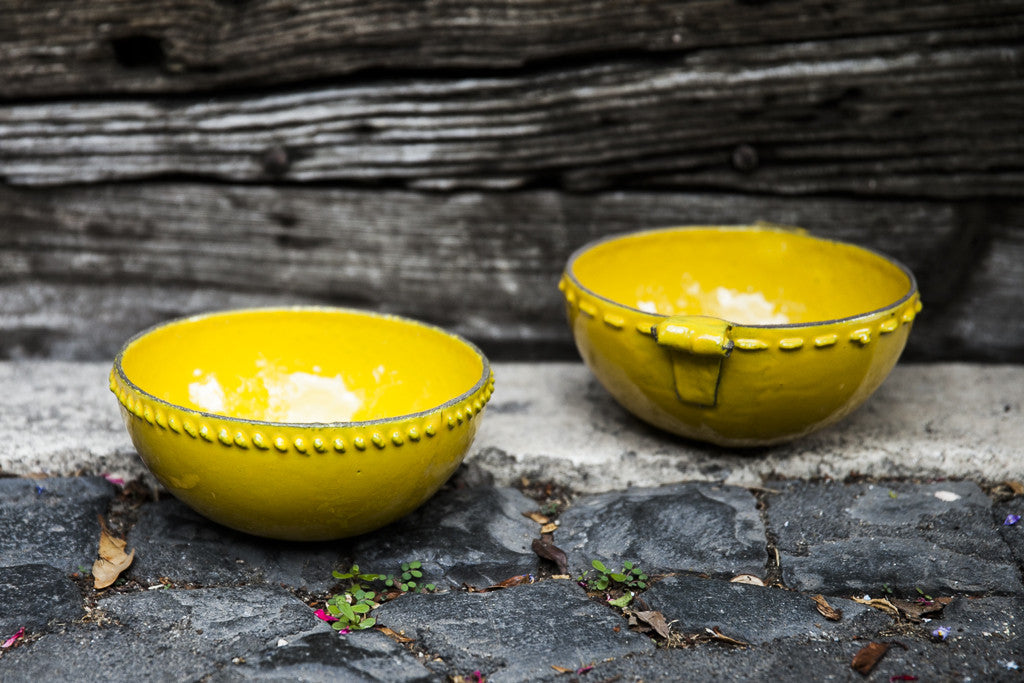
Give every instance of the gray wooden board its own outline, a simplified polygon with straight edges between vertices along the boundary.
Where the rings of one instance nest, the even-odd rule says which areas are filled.
[[[594,238],[646,228],[690,224],[741,224],[761,220],[806,227],[814,234],[851,241],[889,254],[906,263],[917,275],[926,307],[911,337],[907,358],[1021,361],[1024,356],[1024,205],[1018,201],[906,201],[816,197],[794,198],[711,193],[615,192],[577,195],[550,191],[432,193],[290,187],[259,187],[190,183],[142,183],[43,189],[0,188],[0,357],[107,359],[134,332],[167,318],[227,307],[303,304],[351,306],[398,313],[434,322],[470,337],[498,358],[573,357],[557,281],[570,252]]]
[[[98,0],[76,3],[59,0],[6,0],[0,8],[0,99],[110,92],[185,92],[206,88],[270,85],[330,78],[367,70],[510,69],[541,60],[587,59],[617,51],[660,54],[723,46],[792,43],[797,51],[799,40],[826,40],[896,34],[916,35],[922,46],[929,44],[931,32],[967,27],[982,31],[977,43],[989,42],[984,33],[1011,27],[1024,11],[1017,0],[973,2],[878,0],[806,0],[800,3],[711,0],[624,2],[617,0],[514,0],[498,3],[451,0],[408,4],[389,0],[262,0],[258,2],[226,2],[222,0],[151,0],[143,13],[133,0]]]
[[[392,78],[285,90],[162,98],[134,97],[13,103],[0,108],[0,176],[11,185],[54,185],[188,176],[237,182],[372,183],[426,189],[556,187],[575,191],[636,186],[795,194],[826,193],[930,197],[1021,196],[1024,192],[1024,134],[1023,23],[1006,22],[985,29],[970,27],[857,38],[707,49],[653,60],[615,58],[579,65],[572,63],[526,72]]]
[[[1024,8],[1018,0],[765,3],[705,0],[626,3],[598,0],[413,3],[289,0],[154,0],[144,13],[127,0],[81,2],[11,0],[0,9],[0,357],[106,358],[136,330],[173,316],[224,307],[300,304],[346,305],[396,312],[435,322],[465,334],[499,357],[567,357],[573,354],[554,282],[571,250],[594,237],[652,226],[769,220],[856,242],[896,255],[918,274],[926,305],[907,350],[909,358],[1020,361],[1024,356],[1024,118]]]

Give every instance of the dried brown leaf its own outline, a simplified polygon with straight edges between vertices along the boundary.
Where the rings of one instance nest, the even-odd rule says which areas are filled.
[[[526,517],[539,524],[548,524],[551,520],[546,516],[539,512],[533,511],[535,512],[523,512],[522,514]]]
[[[831,606],[824,597],[822,594],[812,596],[812,599],[816,604],[817,611],[828,620],[834,621],[838,621],[842,619],[842,611]]]
[[[106,588],[113,584],[124,570],[128,568],[133,560],[135,552],[133,548],[130,554],[126,554],[123,558],[116,562],[112,562],[101,558],[95,561],[92,568],[92,574],[94,578],[94,588],[99,589]]]
[[[124,552],[126,541],[113,536],[108,529],[104,520],[100,516],[101,533],[99,543],[99,558],[93,563],[92,574],[94,578],[94,588],[99,589],[105,588],[113,584],[122,572],[133,562],[135,552],[133,548],[130,554]]]
[[[892,604],[907,618],[912,621],[920,621],[923,616],[933,614],[942,611],[946,606],[952,602],[952,597],[941,597],[928,600],[909,600],[895,599],[891,600]]]
[[[563,674],[570,673],[574,673],[574,669],[564,667],[556,665],[550,665],[550,667],[559,673]]]
[[[670,628],[662,612],[650,610],[652,611],[643,611],[631,612],[638,620],[642,621],[650,626],[657,634],[663,638],[668,639],[670,634]]]
[[[509,578],[483,589],[480,589],[474,592],[488,592],[507,588],[527,583],[533,583],[535,578],[531,575],[518,575]]]
[[[1008,488],[1016,495],[1020,495],[1024,494],[1024,483],[1014,480],[1008,480],[1002,483]]]
[[[739,574],[730,579],[730,582],[737,583],[760,586],[765,587],[763,580],[755,575],[749,574]]]
[[[724,635],[718,627],[714,627],[705,629],[707,633],[713,637],[714,639],[724,643],[744,647],[749,646],[749,643]]]
[[[413,639],[396,632],[389,628],[383,626],[376,629],[390,637],[396,641],[400,643],[405,643],[412,642]]]
[[[559,548],[552,543],[541,539],[533,539],[531,546],[536,555],[544,559],[554,562],[557,566],[560,574],[568,574],[568,569],[567,557],[564,551]]]
[[[884,612],[892,616],[899,616],[899,610],[888,600],[883,598],[869,599],[855,597],[850,598],[855,602],[869,606]]]
[[[541,528],[541,534],[550,534],[555,532],[558,528],[558,523],[546,523]]]
[[[871,642],[860,649],[854,657],[851,663],[851,667],[863,675],[868,675],[888,650],[891,645],[887,643]]]

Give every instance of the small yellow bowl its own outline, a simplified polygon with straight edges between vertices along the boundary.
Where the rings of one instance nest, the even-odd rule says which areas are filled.
[[[406,515],[427,500],[451,476],[464,457],[494,386],[488,359],[471,343],[434,327],[403,318],[342,309],[296,308],[230,311],[182,319],[154,327],[130,340],[118,355],[109,380],[132,440],[145,464],[166,488],[196,511],[217,522],[248,533],[280,539],[309,541],[342,538],[374,530]]]
[[[832,423],[854,410],[881,384],[899,358],[921,304],[913,274],[901,264],[864,248],[809,236],[802,230],[752,226],[675,228],[642,232],[595,242],[577,251],[570,259],[560,283],[577,348],[596,377],[625,408],[651,424],[680,435],[725,446],[759,446],[789,441]]]

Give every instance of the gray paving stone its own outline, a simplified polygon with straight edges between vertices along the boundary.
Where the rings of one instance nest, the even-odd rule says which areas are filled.
[[[129,574],[144,584],[154,585],[160,577],[166,577],[177,583],[188,583],[204,586],[255,584],[283,585],[314,591],[326,590],[336,583],[331,573],[337,566],[346,546],[341,543],[293,543],[271,540],[240,533],[209,521],[175,499],[166,499],[144,505],[140,511],[138,520],[128,536],[128,546],[136,549],[136,557]]]
[[[41,639],[5,654],[2,665],[5,680],[27,680],[39,678],[96,681],[135,679],[164,681],[195,680],[230,665],[234,657],[248,658],[276,645],[283,639],[289,644],[311,633],[330,631],[329,626],[315,619],[311,610],[286,591],[255,587],[187,590],[165,590],[116,595],[98,603],[111,623],[101,627],[91,624],[71,626],[66,632],[43,635]]]
[[[915,676],[917,681],[1021,681],[1021,671],[1012,666],[1023,666],[1020,650],[1004,643],[988,643],[975,640],[956,644],[927,642],[918,639],[888,637],[880,641],[894,643],[867,677],[850,667],[854,656],[868,641],[830,641],[789,639],[762,646],[742,649],[710,643],[687,649],[662,649],[650,654],[631,655],[598,664],[578,681],[618,681],[622,683],[677,683],[681,681],[720,681],[724,682],[771,681],[802,683],[816,681],[890,683],[899,676]],[[566,681],[564,677],[548,676],[545,681]]]
[[[575,669],[592,662],[639,652],[651,652],[656,648],[652,640],[628,630],[625,620],[608,608],[590,600],[580,588],[570,581],[551,580],[487,593],[455,593],[407,595],[381,606],[376,612],[379,623],[415,639],[416,644],[443,659],[447,675],[468,674],[478,670],[491,682],[532,681],[550,674],[552,665]]]
[[[957,598],[949,605],[945,607],[939,616],[926,623],[919,625],[922,637],[929,637],[933,630],[939,627],[945,627],[950,630],[945,640],[950,642],[972,638],[992,639],[996,642],[1016,643],[1024,658],[1024,598],[999,596],[995,597],[967,598],[963,597]],[[1020,663],[1024,670],[1024,659]]]
[[[875,634],[892,624],[891,619],[878,611],[847,599],[831,598],[829,603],[844,614],[840,621],[829,621],[820,614],[810,596],[777,588],[753,586],[713,579],[706,579],[691,575],[676,575],[659,581],[643,594],[643,599],[651,608],[662,612],[668,621],[675,621],[674,628],[684,634],[702,633],[708,628],[719,627],[723,634],[757,646],[785,638],[828,640]]]
[[[900,637],[896,641],[905,647],[892,646],[869,677],[871,681],[890,681],[892,676],[913,675],[920,681],[1021,681],[1024,667],[1024,651],[1019,644],[1010,643],[994,638],[967,638],[954,642],[935,642]],[[800,656],[797,651],[790,655],[795,658]]]
[[[0,639],[5,638],[24,626],[27,631],[41,630],[52,620],[68,621],[76,619],[83,614],[82,597],[78,588],[63,572],[49,565],[39,564],[28,564],[9,567],[0,567]]]
[[[776,534],[784,582],[793,589],[836,595],[877,594],[887,584],[897,596],[916,596],[917,588],[932,594],[1024,594],[1019,573],[1008,548],[994,525],[990,499],[972,482],[946,482],[924,484],[902,483],[876,484],[801,483],[791,482],[770,486],[784,490],[781,494],[770,496],[768,509],[769,527]]]
[[[284,647],[272,647],[236,666],[226,667],[209,678],[210,683],[256,680],[265,681],[294,681],[334,683],[338,681],[382,681],[390,683],[418,683],[437,680],[438,676],[429,671],[417,658],[388,637],[378,631],[370,630],[344,635],[332,632],[310,634]]]
[[[3,527],[0,536],[0,566],[10,566],[34,563],[47,564],[69,573],[83,569],[88,572],[97,556],[100,528],[97,516],[105,513],[116,490],[111,484],[99,477],[33,479],[16,478],[0,479],[0,517]]]
[[[742,572],[763,576],[766,562],[766,537],[754,497],[744,488],[699,483],[692,483],[653,488],[639,488],[584,497],[579,499],[560,516],[560,526],[554,542],[568,554],[570,567],[574,572],[589,569],[594,558],[620,566],[623,559],[637,562],[649,574],[656,571],[694,571],[729,577]]]
[[[396,573],[403,562],[419,560],[423,563],[424,581],[432,581],[438,585],[487,587],[510,577],[537,572],[538,559],[531,549],[531,541],[539,535],[539,526],[522,514],[537,509],[537,504],[516,490],[508,488],[476,488],[442,491],[417,511],[390,526],[354,540],[350,554],[363,570],[381,573]]]
[[[1003,539],[1009,546],[1020,569],[1024,573],[1024,494],[993,505],[994,521]],[[1015,524],[1007,524],[1007,517],[1012,514],[1021,517]]]
[[[678,683],[682,681],[720,681],[725,682],[772,681],[851,681],[876,680],[876,676],[866,680],[850,668],[850,661],[857,647],[824,641],[799,642],[783,641],[768,646],[755,648],[741,648],[713,643],[680,649],[662,649],[650,654],[631,655],[608,662],[600,662],[580,680],[615,681],[622,683]],[[558,681],[558,677],[545,677],[545,681]]]

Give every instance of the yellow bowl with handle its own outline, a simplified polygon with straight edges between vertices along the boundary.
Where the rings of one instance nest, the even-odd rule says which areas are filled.
[[[117,357],[109,380],[133,442],[144,463],[170,492],[204,516],[238,530],[267,537],[307,541],[340,538],[371,531],[404,516],[428,499],[453,473],[465,456],[494,387],[487,358],[471,343],[432,326],[393,316],[330,308],[231,310],[178,320],[154,327],[130,340]]]
[[[839,420],[856,408],[876,390],[897,362],[921,305],[915,279],[906,267],[875,252],[849,244],[816,238],[799,229],[752,226],[675,228],[640,232],[590,243],[573,254],[560,281],[571,329],[582,358],[606,389],[630,412],[656,426],[682,436],[726,446],[761,446],[793,440]]]

